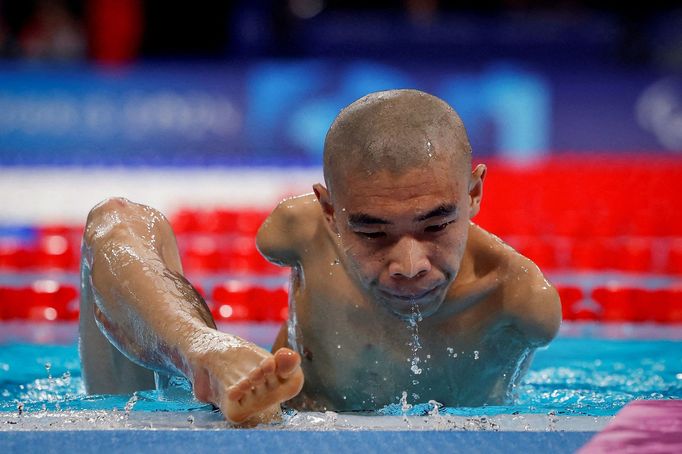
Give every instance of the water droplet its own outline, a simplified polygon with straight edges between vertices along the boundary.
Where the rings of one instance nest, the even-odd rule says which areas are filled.
[[[337,349],[341,349],[341,345],[339,345],[341,344],[337,345]]]
[[[429,399],[428,404],[432,406],[432,409],[427,413],[431,416],[438,416],[439,414],[439,408],[442,407],[442,404],[434,400],[430,400]]]
[[[400,399],[401,409],[403,414],[404,414],[413,406],[410,404],[408,404],[407,399],[407,392],[403,391]]]
[[[479,359],[479,351],[475,350],[477,351],[474,351],[474,359],[477,360]]]

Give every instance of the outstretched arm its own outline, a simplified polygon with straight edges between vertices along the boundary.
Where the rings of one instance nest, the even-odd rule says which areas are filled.
[[[256,416],[271,415],[277,412],[279,403],[298,393],[302,384],[298,355],[284,348],[273,356],[261,348],[230,334],[218,332],[206,304],[183,275],[175,239],[169,224],[159,212],[149,207],[118,198],[107,200],[94,208],[89,215],[84,236],[82,267],[83,288],[89,286],[94,304],[92,313],[101,331],[112,344],[130,360],[144,367],[166,373],[183,375],[191,381],[197,398],[217,404],[228,419],[237,422]]]

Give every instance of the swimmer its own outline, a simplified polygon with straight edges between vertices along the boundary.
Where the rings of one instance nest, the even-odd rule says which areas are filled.
[[[283,327],[273,348],[289,347],[301,354],[305,383],[301,393],[289,403],[298,409],[345,411],[373,410],[399,401],[403,391],[415,402],[434,400],[450,407],[505,404],[531,360],[534,349],[549,343],[559,328],[562,313],[557,293],[534,264],[495,236],[471,222],[481,207],[486,166],[479,164],[472,170],[471,149],[463,124],[454,110],[441,99],[412,89],[373,93],[354,102],[340,113],[326,135],[324,150],[324,185],[315,184],[313,194],[282,201],[265,222],[257,235],[257,248],[272,262],[290,266],[295,328]]]
[[[80,344],[84,380],[87,391],[119,393],[154,387],[151,370],[188,377],[198,399],[214,403],[231,422],[265,421],[276,417],[282,402],[297,409],[346,411],[374,410],[399,401],[404,392],[417,402],[436,401],[450,407],[505,403],[528,365],[535,349],[551,341],[560,325],[560,303],[556,292],[533,263],[470,221],[480,210],[486,167],[478,164],[472,171],[470,147],[463,124],[453,109],[440,99],[416,90],[396,90],[371,94],[345,108],[331,126],[324,144],[324,184],[313,185],[314,193],[282,201],[259,230],[256,241],[260,252],[272,262],[291,267],[291,321],[283,325],[271,354],[238,337],[218,331],[204,302],[184,276],[173,234],[165,218],[154,209],[122,199],[109,199],[93,209],[88,218],[83,245]]]

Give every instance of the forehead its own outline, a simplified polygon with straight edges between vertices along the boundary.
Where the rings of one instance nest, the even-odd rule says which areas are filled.
[[[351,170],[336,184],[332,194],[334,204],[349,213],[360,213],[388,216],[413,215],[423,214],[441,205],[458,205],[467,194],[468,182],[467,173],[459,171],[455,167],[447,165],[433,165],[431,166],[422,166],[397,173],[386,170],[370,171],[361,169]]]

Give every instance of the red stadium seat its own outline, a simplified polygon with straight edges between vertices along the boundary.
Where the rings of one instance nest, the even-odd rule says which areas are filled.
[[[26,270],[34,267],[35,263],[35,250],[27,245],[21,243],[8,241],[0,241],[0,269],[19,270]]]
[[[653,320],[654,316],[654,311],[649,308],[651,303],[650,292],[645,289],[628,287],[611,286],[597,288],[593,291],[592,297],[602,308],[602,320],[612,322],[640,322]]]
[[[78,269],[79,261],[79,255],[78,251],[68,236],[59,234],[41,235],[36,251],[34,252],[35,256],[34,268],[45,269],[54,269],[74,271]]]
[[[232,281],[215,287],[212,293],[211,306],[213,317],[218,321],[253,321],[257,320],[257,315],[255,307],[252,303],[252,289],[249,285],[236,281]]]
[[[254,303],[259,307],[259,319],[267,321],[281,322],[287,319],[288,315],[288,293],[285,287],[281,287],[274,289],[262,289],[264,288],[255,289],[254,294]]]
[[[608,239],[600,238],[575,238],[572,243],[569,258],[569,267],[578,270],[605,270],[614,268],[613,255],[614,249],[612,244]]]
[[[572,316],[572,320],[577,321],[589,322],[600,321],[600,314],[596,311],[592,309],[588,308],[581,308],[576,310]]]
[[[665,271],[670,274],[682,275],[682,239],[676,239],[669,242]]]
[[[200,222],[198,213],[194,210],[185,209],[178,212],[173,215],[170,220],[171,225],[176,235],[191,233],[195,233],[199,231],[199,226]]]
[[[71,242],[80,243],[80,238],[82,238],[84,230],[84,225],[80,224],[78,225],[56,224],[44,224],[37,227],[37,232],[40,237],[52,235],[60,235],[66,237]]]
[[[288,291],[282,287],[271,289],[253,286],[236,281],[232,281],[215,287],[213,291],[212,304],[212,312],[216,320],[243,321],[272,321],[279,322],[286,320],[288,312]]]
[[[583,290],[579,287],[565,286],[556,286],[560,297],[562,309],[562,318],[565,320],[571,320],[575,319],[576,309],[578,305],[584,298]]]
[[[236,220],[236,232],[240,234],[255,237],[258,230],[269,214],[269,212],[265,211],[246,210],[241,212],[240,212]]]
[[[220,252],[218,246],[218,241],[214,236],[202,235],[191,239],[181,255],[184,269],[189,272],[214,272],[220,269],[221,261]]]
[[[37,280],[30,287],[12,288],[5,287],[0,292],[0,312],[3,319],[23,319],[39,321],[72,320],[76,320],[78,316],[78,292],[74,286],[62,284],[53,280]]]
[[[651,303],[649,306],[650,315],[652,320],[661,323],[682,323],[682,288],[678,287],[668,288],[656,290],[651,293]]]
[[[614,268],[625,271],[638,272],[653,272],[653,266],[652,244],[650,239],[646,238],[625,238],[618,242],[616,249],[616,255],[613,262]]]

